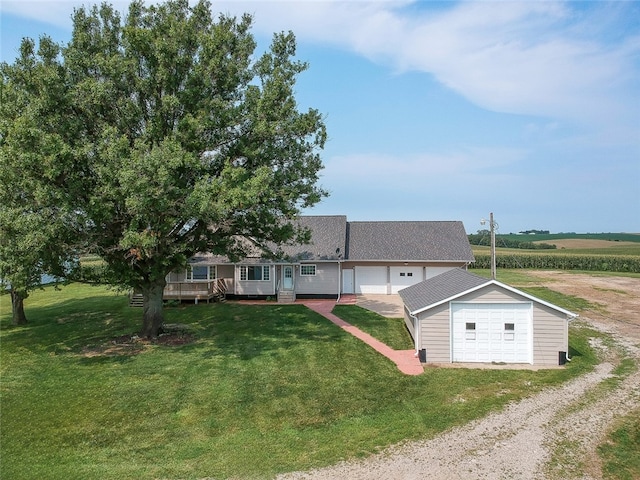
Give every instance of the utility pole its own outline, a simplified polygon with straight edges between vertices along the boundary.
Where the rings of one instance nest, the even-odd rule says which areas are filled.
[[[496,256],[495,233],[495,226],[493,212],[490,212],[490,224],[491,246],[491,277],[494,281],[496,278]]]

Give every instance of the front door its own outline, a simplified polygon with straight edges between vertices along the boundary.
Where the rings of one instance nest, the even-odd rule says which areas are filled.
[[[283,289],[286,290],[293,290],[294,285],[293,266],[291,265],[287,265],[283,266]]]

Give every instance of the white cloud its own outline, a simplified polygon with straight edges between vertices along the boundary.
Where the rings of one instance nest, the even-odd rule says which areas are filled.
[[[256,32],[269,36],[274,31],[293,30],[300,40],[337,46],[357,53],[397,71],[417,70],[430,74],[440,82],[477,105],[493,111],[538,116],[568,121],[598,130],[604,138],[615,136],[616,141],[633,142],[640,119],[637,100],[640,95],[640,73],[636,62],[640,51],[640,29],[624,17],[639,11],[631,1],[582,5],[556,1],[523,1],[439,3],[434,7],[427,2],[403,1],[255,1],[213,2],[214,10],[237,15],[247,12],[254,14]],[[3,1],[2,10],[69,27],[72,7],[83,2],[34,0],[25,2]],[[122,9],[127,2],[116,1],[116,7]]]
[[[259,31],[292,30],[302,39],[339,45],[399,71],[416,70],[431,74],[440,82],[481,107],[494,111],[561,119],[607,131],[621,141],[638,131],[631,126],[639,121],[638,105],[628,100],[639,97],[640,74],[635,63],[640,50],[640,28],[631,33],[611,35],[620,29],[619,23],[628,22],[624,8],[617,5],[603,4],[580,10],[569,2],[464,2],[438,9],[422,8],[413,2],[250,2],[243,4],[250,10],[253,5]]]

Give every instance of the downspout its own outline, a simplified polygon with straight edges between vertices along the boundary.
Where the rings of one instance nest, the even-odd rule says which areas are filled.
[[[420,334],[419,321],[417,317],[412,314],[407,310],[408,314],[409,314],[410,318],[414,320],[414,340],[415,352],[414,356],[417,357],[419,356]]]
[[[337,283],[338,287],[338,291],[336,303],[339,303],[341,298],[342,280],[342,271],[341,262],[342,261],[338,260],[338,281]]]
[[[565,353],[565,359],[569,362],[573,361],[572,360],[569,356],[568,347],[568,324],[567,326],[567,350]],[[567,318],[567,324],[572,320],[573,320],[579,316],[577,315],[573,316],[571,316]]]

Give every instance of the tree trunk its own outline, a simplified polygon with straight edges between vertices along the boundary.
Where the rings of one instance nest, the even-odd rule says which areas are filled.
[[[24,300],[29,296],[26,292],[14,290],[13,287],[10,291],[12,306],[12,325],[23,325],[27,323],[27,319],[24,310]]]
[[[162,281],[142,286],[143,304],[143,325],[141,333],[141,337],[153,338],[157,337],[164,320],[163,313],[163,292],[166,282],[163,278]]]

